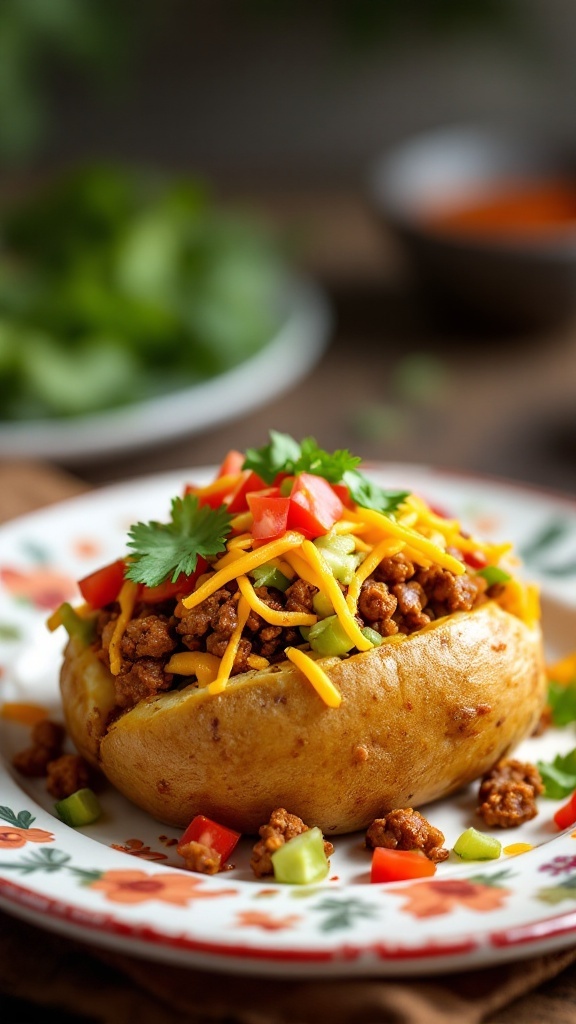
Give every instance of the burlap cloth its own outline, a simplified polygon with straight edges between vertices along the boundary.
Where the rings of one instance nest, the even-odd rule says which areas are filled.
[[[0,913],[0,1015],[4,1024],[26,1024],[33,1021],[94,1021],[112,1024],[170,1024],[176,1019],[183,1024],[341,1024],[475,1024],[486,1021],[495,1024],[576,1024],[576,947],[558,953],[478,971],[427,978],[392,979],[276,980],[231,976],[152,963],[88,946],[37,928]],[[0,465],[0,522],[86,489],[84,483],[61,472],[37,465]]]

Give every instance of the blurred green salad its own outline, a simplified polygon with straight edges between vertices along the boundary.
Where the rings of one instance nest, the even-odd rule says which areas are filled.
[[[193,180],[159,183],[142,174],[108,167],[90,167],[58,181],[0,215],[0,421],[78,415],[132,402],[209,378],[244,361],[266,343],[280,324],[276,299],[283,266],[273,242],[251,221],[241,220],[214,207],[202,186]]]

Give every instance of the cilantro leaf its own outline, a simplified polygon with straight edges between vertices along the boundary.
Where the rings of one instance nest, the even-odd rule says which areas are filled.
[[[230,529],[231,517],[223,506],[213,510],[210,506],[200,506],[196,496],[189,494],[182,498],[178,497],[173,499],[171,507],[171,520],[168,524],[152,521],[148,523],[138,523],[130,529],[128,546],[134,551],[125,574],[127,578],[151,587],[156,586],[170,578],[174,583],[182,572],[187,576],[194,572],[199,555],[206,557],[217,554],[225,549],[225,541]]]
[[[573,793],[576,789],[576,748],[565,755],[557,755],[551,763],[538,761],[537,766],[545,785],[544,796],[553,799],[561,799]]]
[[[352,470],[344,473],[342,481],[347,487],[354,502],[362,507],[370,509],[386,514],[393,513],[408,496],[410,492],[406,491],[388,491],[366,478],[363,474],[356,470]]]
[[[565,726],[576,720],[576,680],[572,681],[568,684],[564,684],[551,680],[549,684],[548,693],[548,703],[551,709],[553,724],[560,727]]]
[[[346,448],[329,453],[318,446],[316,441],[312,436],[301,441],[299,458],[294,466],[293,473],[305,472],[322,477],[331,483],[339,483],[346,472],[354,470],[360,464],[361,458],[352,455]]]
[[[289,435],[283,434],[270,429],[270,443],[260,449],[250,448],[246,450],[244,463],[242,468],[251,470],[258,474],[266,483],[271,485],[279,472],[294,473],[294,467],[301,454],[301,446]]]

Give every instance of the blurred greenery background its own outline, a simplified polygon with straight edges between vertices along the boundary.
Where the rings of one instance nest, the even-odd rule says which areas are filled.
[[[563,455],[551,450],[552,415],[569,403],[571,334],[550,339],[539,363],[536,347],[513,350],[510,338],[491,339],[439,332],[407,291],[402,267],[366,200],[366,174],[373,160],[405,138],[440,125],[472,122],[575,138],[576,6],[573,0],[301,0],[0,0],[0,172],[5,248],[0,261],[0,416],[69,415],[140,397],[181,380],[208,376],[246,357],[269,337],[278,313],[269,300],[285,258],[258,218],[271,212],[274,228],[292,244],[288,255],[326,288],[338,314],[335,344],[303,392],[299,428],[293,397],[238,425],[238,445],[260,443],[263,421],[292,432],[317,433],[328,448],[354,443],[369,457],[415,458],[563,484],[576,450],[574,431],[561,424]],[[327,393],[351,379],[347,408],[336,410]],[[218,458],[224,440],[216,432],[197,459]],[[487,392],[500,416],[489,425],[484,413]],[[248,219],[228,216],[238,199],[249,211]],[[140,468],[132,461],[114,470],[117,475]],[[90,227],[84,235],[72,229],[72,220]],[[194,359],[185,360],[190,338],[195,342]],[[188,459],[188,452],[172,450],[173,461]],[[65,181],[66,195],[51,187]]]

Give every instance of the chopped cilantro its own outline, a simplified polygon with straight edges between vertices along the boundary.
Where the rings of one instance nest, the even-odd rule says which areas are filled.
[[[225,541],[230,529],[231,518],[223,506],[213,510],[210,506],[200,506],[196,496],[189,494],[182,498],[178,497],[173,499],[171,507],[171,521],[167,523],[154,522],[138,523],[130,529],[128,545],[133,551],[126,573],[127,578],[151,587],[156,586],[170,578],[174,583],[180,574],[190,575],[195,571],[198,555],[206,557],[217,554],[225,549]]]
[[[343,483],[348,487],[351,497],[357,505],[383,513],[389,513],[395,511],[400,503],[408,496],[409,492],[405,491],[386,491],[368,479],[360,472],[355,469],[344,473]]]
[[[565,755],[557,755],[551,763],[538,761],[537,766],[545,786],[544,796],[551,799],[561,799],[573,793],[576,789],[576,748]]]
[[[301,451],[300,445],[288,435],[270,429],[270,443],[260,449],[250,448],[246,450],[244,463],[242,468],[251,470],[258,474],[266,483],[272,484],[278,473],[283,472],[294,473],[293,467],[300,457]]]
[[[346,472],[355,470],[362,460],[358,457],[354,456],[346,449],[339,450],[329,453],[319,447],[313,437],[307,437],[300,444],[300,456],[294,467],[293,473],[305,472],[316,475],[321,476],[329,482],[334,484],[343,481]]]
[[[332,484],[342,483],[348,487],[351,497],[358,505],[387,514],[394,511],[410,492],[402,491],[387,491],[367,479],[358,469],[361,459],[344,449],[330,453],[319,447],[313,437],[305,438],[300,444],[288,435],[271,430],[269,444],[259,449],[247,449],[243,468],[255,471],[267,484],[272,484],[280,472],[294,475],[305,472],[322,477]]]
[[[548,701],[551,711],[553,724],[560,727],[567,725],[576,720],[576,679],[567,684],[559,683],[553,680],[549,682],[548,697]]]

